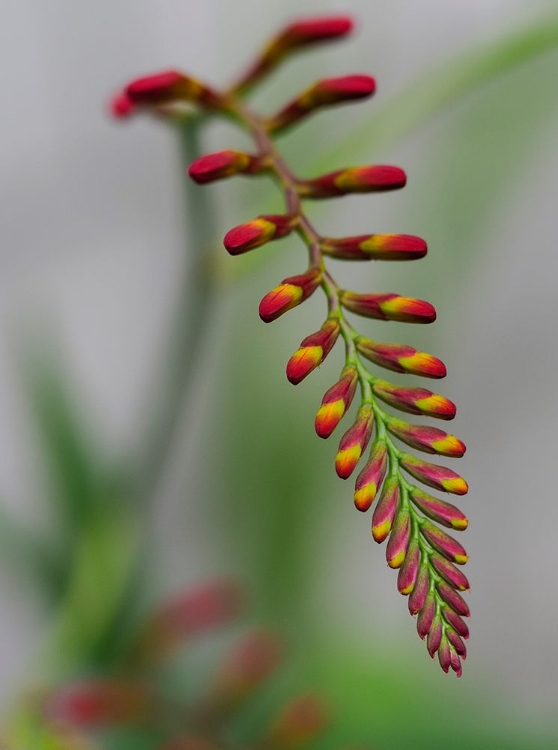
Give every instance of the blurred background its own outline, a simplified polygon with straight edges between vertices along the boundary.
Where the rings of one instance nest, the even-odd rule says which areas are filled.
[[[0,248],[0,546],[1,550],[0,696],[9,719],[20,694],[37,683],[55,683],[112,661],[124,623],[182,586],[225,574],[238,580],[248,593],[250,622],[275,628],[288,644],[290,666],[275,691],[312,687],[331,705],[335,724],[323,748],[358,744],[376,748],[553,748],[558,746],[558,687],[555,454],[558,425],[556,321],[556,182],[558,175],[558,11],[555,0],[350,1],[114,0],[104,3],[64,0],[3,0],[0,210],[3,243]],[[464,541],[470,556],[472,635],[463,679],[448,678],[429,660],[366,519],[354,511],[350,486],[337,479],[332,465],[337,441],[318,441],[312,422],[323,393],[336,379],[342,360],[339,352],[295,390],[284,377],[284,365],[303,337],[320,325],[323,302],[317,297],[267,328],[256,315],[260,298],[283,278],[305,270],[305,255],[296,237],[235,259],[222,250],[221,237],[230,227],[267,212],[281,212],[281,201],[271,184],[241,180],[186,192],[183,154],[173,131],[147,117],[117,124],[108,115],[109,97],[131,78],[162,69],[178,67],[218,86],[228,83],[270,36],[291,17],[346,12],[359,21],[355,38],[289,60],[254,96],[254,103],[269,112],[322,75],[373,74],[379,88],[371,102],[321,113],[281,140],[281,149],[302,176],[374,161],[403,166],[410,178],[404,191],[311,205],[308,213],[325,236],[397,231],[426,237],[430,254],[418,264],[331,264],[342,286],[360,291],[391,291],[430,300],[439,311],[436,324],[423,328],[362,321],[361,331],[431,351],[449,364],[442,391],[459,405],[454,429],[469,447],[458,468],[472,488],[460,504],[471,520]],[[201,135],[203,152],[248,144],[227,124],[211,125]]]

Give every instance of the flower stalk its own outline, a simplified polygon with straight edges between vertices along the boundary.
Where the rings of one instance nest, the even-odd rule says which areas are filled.
[[[250,154],[230,150],[199,157],[190,167],[190,177],[200,184],[237,175],[272,177],[284,199],[284,214],[263,215],[230,230],[223,239],[226,250],[234,256],[295,233],[307,250],[308,270],[286,279],[260,301],[260,316],[266,324],[298,305],[321,288],[328,312],[320,330],[305,337],[287,364],[287,379],[297,385],[322,363],[338,340],[344,343],[345,361],[339,382],[325,394],[316,419],[316,431],[321,438],[330,436],[350,407],[358,384],[362,399],[352,426],[342,436],[336,459],[336,474],[347,480],[372,444],[369,458],[356,480],[354,499],[357,509],[365,513],[378,499],[372,518],[372,534],[377,543],[388,539],[386,558],[389,566],[399,570],[398,589],[409,598],[410,613],[418,615],[417,628],[432,657],[437,653],[444,672],[453,669],[459,677],[465,652],[457,638],[466,637],[459,591],[469,588],[467,580],[454,564],[462,565],[467,559],[464,548],[432,522],[460,531],[467,526],[466,517],[454,506],[424,493],[405,475],[439,490],[465,495],[468,485],[457,473],[436,464],[431,464],[401,450],[396,440],[425,453],[458,458],[466,452],[462,440],[434,427],[412,424],[386,412],[380,402],[409,414],[422,415],[448,420],[455,416],[455,406],[448,398],[425,389],[401,387],[379,378],[365,367],[364,360],[393,372],[437,379],[447,376],[442,360],[405,344],[379,342],[357,332],[346,313],[382,321],[398,321],[426,324],[434,321],[437,313],[431,303],[393,293],[371,294],[344,290],[334,279],[325,261],[329,256],[349,260],[415,260],[427,254],[425,240],[409,235],[373,234],[340,238],[323,237],[310,220],[303,205],[307,199],[325,199],[355,193],[386,192],[404,187],[408,178],[400,167],[377,165],[346,167],[311,179],[297,176],[278,150],[274,138],[323,108],[364,99],[375,93],[375,80],[365,74],[319,80],[269,117],[258,113],[245,101],[244,94],[293,52],[315,43],[343,37],[353,28],[350,19],[335,17],[294,22],[276,36],[240,81],[224,93],[181,74],[163,74],[131,83],[118,98],[120,109],[127,97],[131,107],[172,119],[180,116],[184,104],[196,106],[207,114],[225,116],[250,135],[255,150]]]

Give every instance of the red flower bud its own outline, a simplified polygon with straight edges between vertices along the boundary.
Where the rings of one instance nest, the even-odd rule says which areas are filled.
[[[140,636],[136,648],[139,658],[144,661],[158,657],[166,657],[189,639],[212,629],[228,623],[235,619],[241,611],[244,599],[243,592],[235,583],[225,580],[217,580],[192,589],[187,589],[180,592],[159,608],[148,622]]]
[[[221,709],[232,708],[239,702],[255,692],[258,688],[276,668],[280,662],[282,655],[282,648],[277,638],[271,633],[264,631],[255,631],[247,636],[232,649],[222,666],[218,674],[206,704],[217,706]]]
[[[298,384],[311,372],[322,363],[333,347],[340,333],[339,321],[334,318],[328,318],[319,331],[305,338],[301,343],[300,347],[288,361],[286,371],[288,380],[293,384]]]
[[[239,151],[231,150],[225,150],[218,152],[201,156],[190,165],[188,172],[191,178],[198,184],[204,184],[229,177],[238,174],[253,174],[261,172],[265,166],[265,162],[262,158]]]
[[[441,667],[445,673],[448,673],[451,663],[451,651],[449,643],[444,637],[439,645],[438,654],[438,659]],[[433,658],[434,653],[430,654]]]
[[[428,426],[410,424],[402,420],[392,417],[387,421],[387,429],[398,438],[410,446],[427,453],[431,453],[451,457],[460,457],[464,455],[466,448],[462,441],[452,435],[446,433],[440,429]]]
[[[383,488],[372,517],[372,534],[375,541],[379,543],[383,542],[390,534],[395,516],[399,507],[400,489],[398,480],[394,477],[388,477],[384,483]]]
[[[397,514],[389,540],[386,549],[386,558],[388,565],[392,568],[400,568],[405,559],[409,545],[411,529],[411,522],[409,510],[401,507]]]
[[[426,389],[394,385],[384,380],[375,380],[372,385],[374,393],[380,399],[397,409],[412,414],[429,416],[447,420],[453,419],[456,412],[455,404],[448,399],[438,394],[433,393]]]
[[[464,566],[468,559],[467,554],[461,544],[448,534],[440,529],[432,523],[424,519],[421,524],[420,529],[421,533],[430,543],[439,552],[453,562]]]
[[[340,380],[326,392],[322,400],[321,406],[316,416],[315,423],[315,428],[318,435],[323,438],[329,437],[337,426],[346,412],[350,407],[355,393],[358,381],[358,374],[356,368],[352,365],[347,365],[342,371]]]
[[[355,485],[354,502],[357,509],[363,512],[367,511],[371,506],[375,499],[385,477],[388,466],[388,455],[385,441],[381,440],[377,440],[373,445],[369,460],[358,476]]]
[[[263,245],[270,241],[287,236],[295,227],[296,221],[293,217],[281,215],[262,215],[251,221],[232,229],[225,235],[224,246],[231,255],[238,255]]]
[[[462,618],[454,612],[451,608],[443,607],[442,610],[442,614],[446,620],[458,634],[460,636],[465,639],[469,639],[469,628]]]
[[[414,503],[425,515],[449,528],[460,530],[467,528],[468,522],[464,514],[455,506],[447,502],[426,493],[417,488],[413,488],[410,494],[411,498]]]
[[[446,636],[448,640],[455,650],[458,655],[464,659],[466,658],[467,651],[464,643],[462,639],[455,631],[450,628],[446,629]]]
[[[317,109],[369,97],[375,92],[375,80],[368,75],[353,75],[320,80],[293,100],[269,120],[267,126],[269,132],[276,134],[294,123],[298,122],[306,116]]]
[[[430,593],[428,593],[424,604],[419,613],[417,620],[417,631],[421,639],[424,639],[428,634],[433,623],[436,612],[436,605],[434,596]]]
[[[443,631],[442,620],[439,614],[435,615],[427,636],[427,648],[429,655],[433,658],[441,643]]]
[[[369,441],[372,432],[374,421],[374,414],[372,408],[369,404],[363,404],[358,411],[356,420],[343,436],[340,441],[335,463],[336,472],[340,478],[346,479],[351,475],[360,459]]]
[[[315,268],[311,268],[306,273],[288,278],[283,280],[281,284],[264,296],[259,305],[259,316],[266,323],[276,319],[289,310],[297,306],[311,296],[321,283],[322,277],[321,272]]]
[[[430,574],[426,565],[421,565],[419,569],[417,578],[413,589],[408,600],[408,607],[411,615],[415,615],[424,607],[429,590],[430,582]]]
[[[169,104],[176,102],[192,102],[211,107],[223,107],[223,99],[208,87],[193,78],[184,75],[176,71],[166,71],[161,73],[155,74],[137,79],[130,83],[125,89],[125,93],[131,102],[136,105],[155,106]]]
[[[341,304],[347,309],[359,315],[380,320],[388,320],[412,323],[430,323],[436,319],[436,313],[434,308],[430,303],[416,299],[403,297],[393,293],[375,294],[359,294],[348,291],[342,291],[339,297]]]
[[[439,490],[459,495],[465,495],[468,491],[468,486],[465,480],[453,471],[445,467],[429,463],[410,454],[403,453],[400,458],[400,465],[410,474],[418,480],[429,486]]]
[[[44,707],[45,714],[51,719],[65,723],[91,727],[103,725],[125,724],[146,716],[153,707],[151,698],[147,690],[137,682],[100,679],[81,682],[56,690],[48,697]]]
[[[467,590],[470,588],[469,583],[466,577],[454,564],[438,553],[434,553],[430,555],[430,561],[438,573],[453,587],[461,591]]]
[[[351,193],[358,193],[381,192],[397,189],[404,187],[406,183],[406,175],[399,167],[378,165],[349,168],[336,171],[311,180],[307,180],[299,182],[299,192],[303,198],[326,198],[339,196]]]
[[[356,340],[356,345],[359,352],[365,357],[379,366],[400,373],[407,373],[434,378],[442,378],[446,376],[447,372],[443,362],[429,354],[418,351],[411,347],[406,345],[387,343],[381,343],[359,336]]]
[[[439,594],[450,607],[458,614],[463,617],[468,617],[470,613],[469,607],[461,595],[450,585],[444,581],[440,581],[437,585],[437,589]]]
[[[403,564],[399,570],[397,585],[399,592],[404,595],[408,595],[412,593],[415,587],[419,573],[421,558],[421,554],[419,545],[416,539],[412,539],[411,541]]]
[[[110,104],[110,112],[115,118],[124,119],[132,115],[136,108],[132,101],[124,91],[115,96]]]
[[[425,241],[415,236],[400,234],[372,234],[341,238],[322,238],[321,243],[322,252],[327,255],[344,260],[414,260],[424,257],[427,252],[427,245]]]
[[[339,39],[350,33],[353,27],[353,21],[348,16],[332,16],[297,20],[290,24],[276,37],[266,47],[253,67],[245,74],[236,88],[237,91],[243,91],[252,86],[267,73],[280,63],[288,55],[315,44]]]
[[[462,676],[462,667],[460,658],[456,651],[452,648],[450,648],[450,665],[452,669],[456,674],[458,678]],[[465,654],[464,656],[461,658],[465,658]],[[439,657],[440,659],[440,652]]]

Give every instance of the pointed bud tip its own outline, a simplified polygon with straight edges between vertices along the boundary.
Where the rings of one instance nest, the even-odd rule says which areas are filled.
[[[301,43],[305,42],[310,43],[314,41],[324,41],[347,35],[354,29],[354,22],[351,17],[343,15],[344,16],[332,16],[305,18],[301,18],[292,22],[286,30],[286,34],[296,38]]]

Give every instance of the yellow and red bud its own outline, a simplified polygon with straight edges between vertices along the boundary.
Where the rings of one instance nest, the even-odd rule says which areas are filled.
[[[336,472],[340,478],[346,479],[351,475],[360,459],[370,439],[374,422],[374,413],[370,404],[363,404],[359,409],[357,413],[356,420],[343,436],[340,441],[335,463]]]
[[[337,426],[346,412],[350,407],[354,397],[358,381],[358,374],[356,368],[352,365],[348,365],[343,368],[341,375],[340,380],[327,391],[323,398],[315,420],[315,429],[319,437],[328,438]]]
[[[433,496],[417,488],[413,488],[410,493],[410,496],[415,505],[426,515],[430,518],[447,527],[457,530],[463,530],[467,528],[468,522],[466,516],[454,505]]]
[[[380,320],[414,323],[430,323],[436,319],[436,313],[434,307],[429,303],[418,299],[403,297],[393,293],[373,294],[359,294],[349,291],[342,291],[339,296],[341,305],[352,312],[367,317]]]
[[[406,556],[409,544],[411,531],[411,520],[409,511],[405,508],[401,508],[397,514],[389,540],[386,549],[386,559],[389,566],[394,569],[400,568],[404,561]]]
[[[388,477],[384,484],[378,501],[372,517],[372,533],[374,540],[378,543],[382,543],[389,535],[393,526],[393,522],[399,507],[400,491],[399,480],[395,477]]]
[[[465,575],[451,562],[443,556],[437,553],[430,554],[430,561],[436,570],[451,586],[460,591],[464,591],[470,588],[469,583]]]
[[[433,594],[429,592],[426,597],[424,604],[418,615],[417,622],[417,631],[421,639],[424,639],[428,634],[432,626],[436,612],[436,603]]]
[[[389,405],[402,411],[412,414],[429,416],[446,420],[454,419],[456,411],[455,404],[448,399],[427,389],[395,385],[383,380],[375,380],[372,385],[374,394]]]
[[[288,361],[286,371],[288,380],[293,384],[298,384],[309,374],[324,361],[336,342],[340,332],[339,320],[335,318],[328,318],[319,331],[310,335],[302,341],[300,347]]]
[[[446,603],[458,614],[463,617],[468,617],[470,613],[469,607],[461,595],[450,585],[444,581],[437,582],[437,589],[439,594]]]
[[[464,455],[466,448],[462,441],[455,437],[437,428],[428,426],[410,424],[400,419],[390,417],[386,424],[387,428],[393,435],[412,447],[427,453],[437,454],[449,457],[460,457]]]
[[[176,71],[171,70],[136,79],[125,88],[124,93],[132,104],[138,106],[158,106],[172,104],[178,102],[189,102],[196,103],[202,106],[213,108],[221,108],[225,105],[223,98],[211,89],[197,80]]]
[[[418,351],[412,347],[406,345],[389,343],[380,343],[359,335],[356,341],[357,350],[365,357],[379,366],[400,373],[407,373],[439,379],[445,377],[447,373],[444,362],[429,354]]]
[[[304,746],[318,736],[327,724],[328,715],[322,702],[314,696],[309,695],[299,697],[288,703],[272,725],[265,746],[280,750],[292,750]]]
[[[367,511],[371,506],[375,499],[385,477],[388,466],[388,455],[385,441],[377,439],[372,448],[369,460],[356,479],[354,497],[355,508],[363,512]]]
[[[341,238],[322,238],[320,245],[323,253],[330,256],[344,260],[387,260],[392,261],[420,259],[427,254],[427,243],[422,239],[415,236],[400,234],[373,234]]]
[[[433,658],[441,643],[443,631],[442,620],[440,615],[436,613],[427,635],[427,640],[426,644],[429,655]]]
[[[260,173],[266,168],[266,160],[258,156],[254,156],[244,152],[229,149],[199,157],[189,167],[188,174],[197,184],[205,184],[239,174],[250,175]]]
[[[296,225],[296,218],[287,215],[262,215],[251,221],[233,228],[225,235],[224,246],[231,255],[238,255],[263,245],[272,240],[279,239],[286,236],[292,232]]]
[[[427,565],[422,565],[420,566],[415,584],[408,600],[408,607],[410,614],[414,616],[420,612],[424,607],[429,590],[430,584],[430,575]]]
[[[462,618],[458,615],[449,607],[442,607],[442,614],[446,620],[461,638],[468,639],[469,637],[469,628]]]
[[[288,104],[270,119],[267,124],[268,132],[276,134],[293,124],[298,122],[312,112],[320,108],[358,100],[371,96],[375,90],[375,80],[368,75],[352,75],[348,76],[320,80],[305,91]]]
[[[315,268],[311,268],[306,273],[284,279],[280,285],[264,296],[259,305],[259,314],[261,319],[267,323],[275,320],[284,313],[306,300],[320,285],[322,278],[321,272]]]
[[[400,465],[410,474],[415,478],[425,484],[436,489],[458,495],[465,495],[468,491],[468,486],[466,481],[460,476],[451,470],[443,466],[432,464],[407,453],[402,453],[400,460]]]
[[[420,569],[421,555],[419,544],[416,539],[411,539],[407,553],[403,564],[399,570],[397,584],[399,592],[404,595],[410,595],[413,591],[415,587]]]
[[[306,19],[301,19],[290,24],[277,36],[270,42],[260,55],[253,67],[245,74],[240,83],[236,88],[237,91],[244,91],[253,85],[282,61],[287,56],[314,44],[332,41],[342,38],[351,32],[353,25],[352,19],[346,16],[331,16]]]
[[[350,168],[335,171],[314,179],[301,181],[299,185],[299,192],[303,198],[328,198],[353,193],[383,192],[401,188],[406,184],[406,176],[403,170],[397,167],[391,166],[375,165]]]
[[[64,687],[54,691],[47,697],[43,710],[48,718],[62,723],[90,727],[128,723],[146,717],[154,707],[153,698],[145,687],[136,682],[111,679],[92,679]]]

